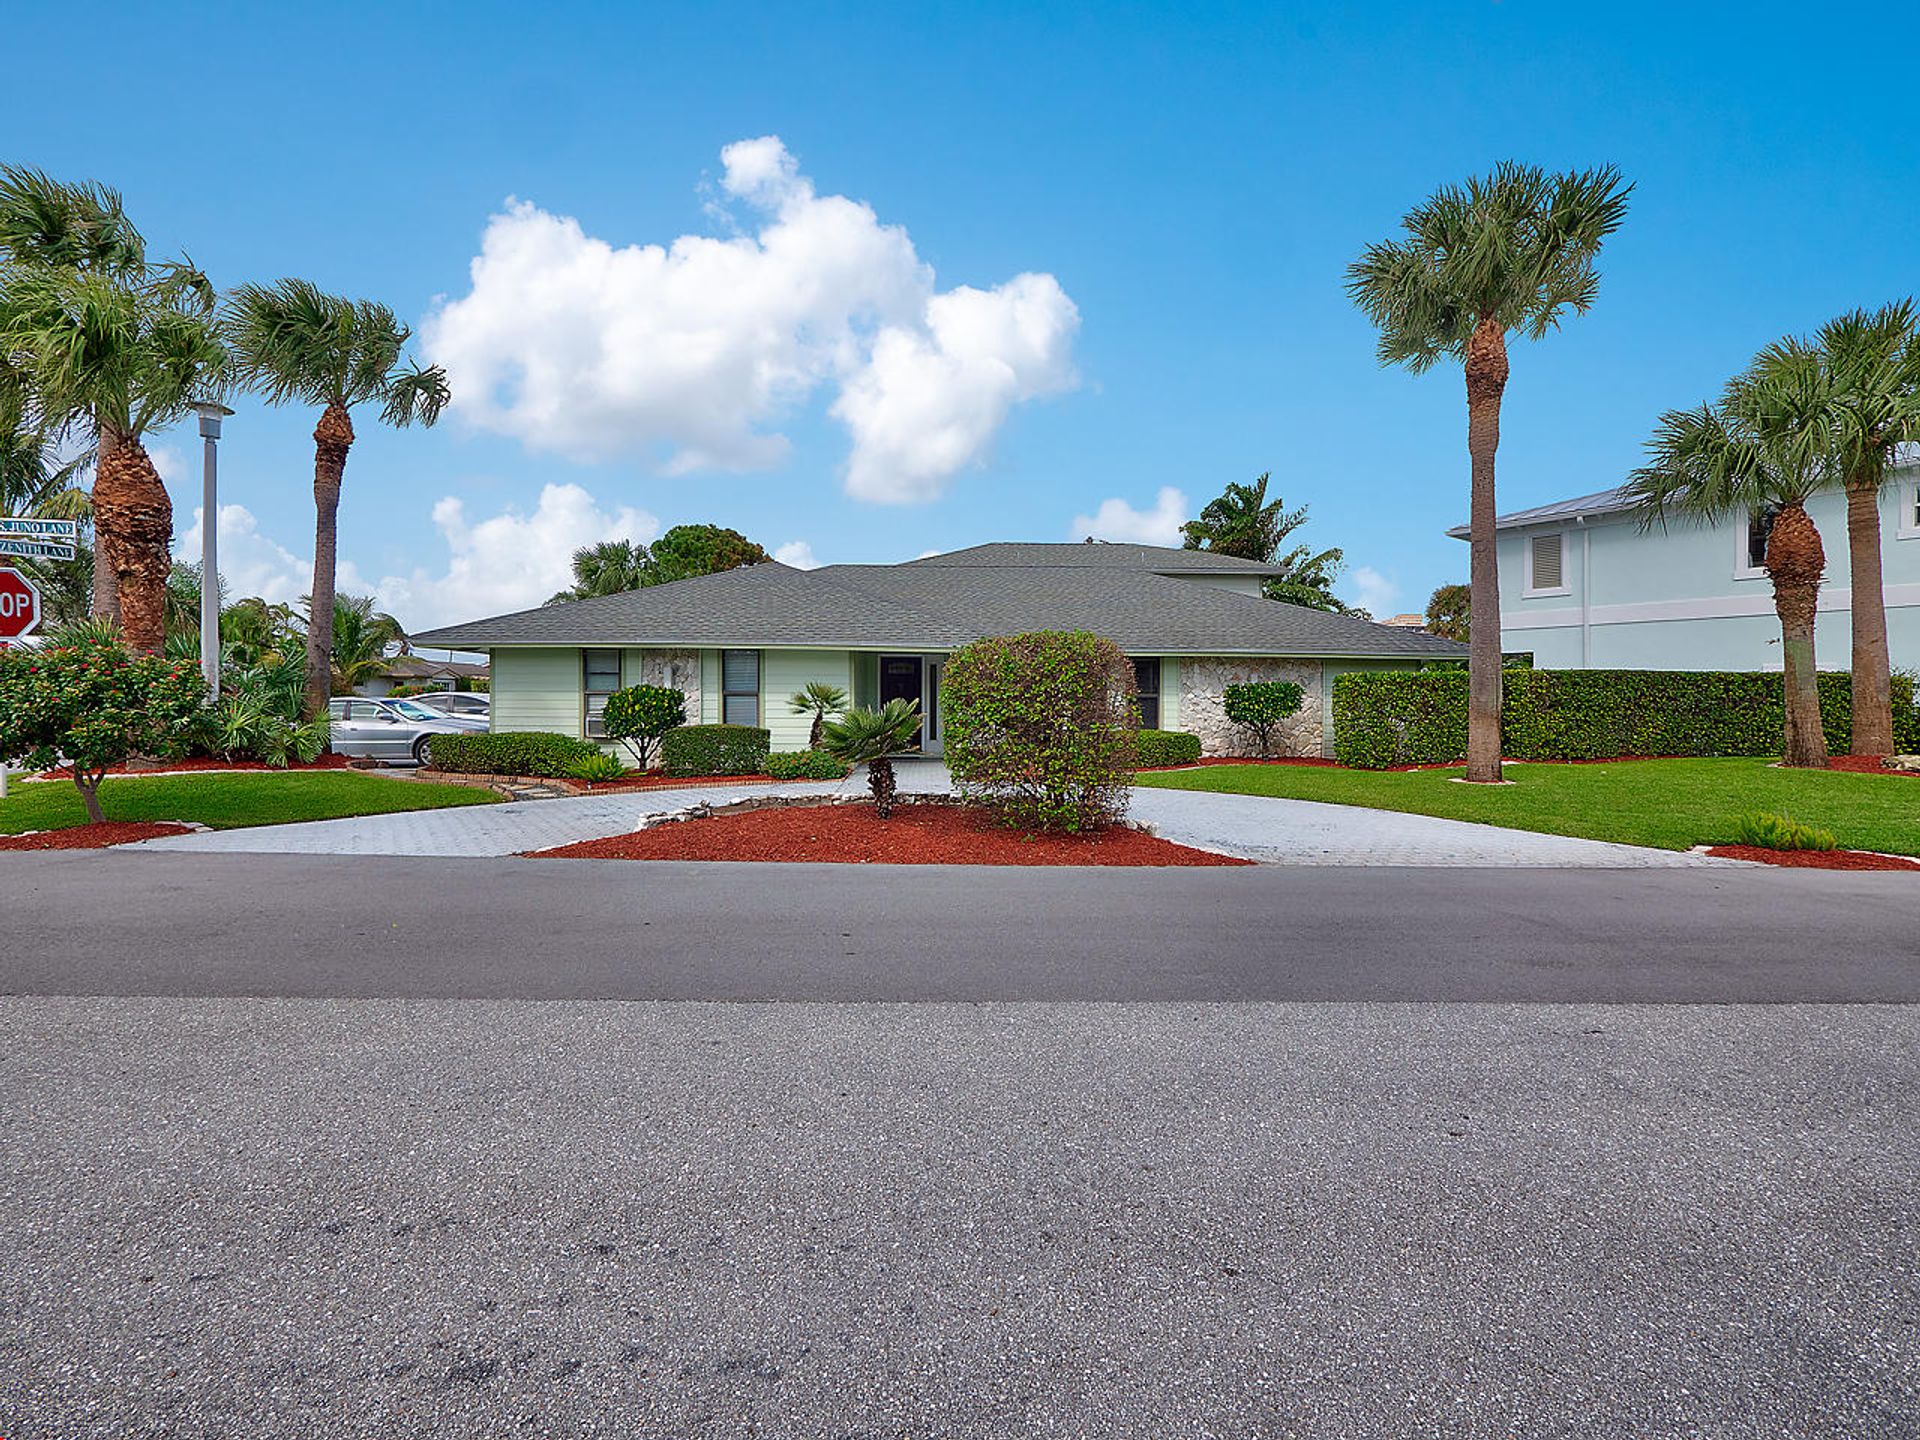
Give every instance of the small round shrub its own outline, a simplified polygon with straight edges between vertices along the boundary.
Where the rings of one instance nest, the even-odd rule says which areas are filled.
[[[627,746],[640,770],[648,769],[658,743],[667,732],[686,723],[685,696],[679,689],[650,685],[635,685],[614,692],[607,697],[602,715],[606,737]]]
[[[586,782],[612,782],[625,778],[629,771],[616,757],[597,752],[589,757],[583,757],[574,763],[569,772],[570,778]]]
[[[1270,681],[1228,685],[1224,691],[1224,708],[1227,718],[1234,723],[1253,730],[1258,737],[1262,757],[1270,754],[1271,734],[1275,727],[1301,710],[1305,700],[1301,685],[1288,681]]]
[[[959,793],[969,801],[991,805],[1008,823],[1031,829],[1094,831],[1119,821],[1127,809],[1136,754],[1137,694],[1133,666],[1116,644],[1087,632],[1037,632],[977,641],[953,653],[948,662],[942,697],[947,762]]]
[[[1740,817],[1735,826],[1736,843],[1774,850],[1789,851],[1798,850],[1828,852],[1838,848],[1837,837],[1830,831],[1795,821],[1791,818],[1767,812],[1756,812]]]
[[[773,778],[781,780],[813,779],[830,780],[845,779],[852,768],[844,762],[817,749],[795,752],[772,752],[766,758],[766,773]]]
[[[1136,736],[1137,764],[1142,770],[1191,764],[1199,759],[1201,752],[1200,737],[1189,733],[1152,729],[1141,729]]]

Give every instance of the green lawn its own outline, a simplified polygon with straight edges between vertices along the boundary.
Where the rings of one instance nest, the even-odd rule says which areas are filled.
[[[481,788],[400,780],[350,771],[224,774],[109,779],[101,786],[100,799],[107,818],[114,821],[180,820],[197,822],[219,829],[498,802],[501,796]],[[87,817],[81,796],[72,782],[23,783],[16,779],[0,804],[0,835],[59,828],[86,823]]]
[[[1512,764],[1505,770],[1512,786],[1472,786],[1451,782],[1461,768],[1387,773],[1304,766],[1216,766],[1140,775],[1141,786],[1277,796],[1418,813],[1543,832],[1674,849],[1731,841],[1738,816],[1765,810],[1831,830],[1844,848],[1920,855],[1920,778],[1777,769],[1761,758],[1631,761],[1581,765]]]

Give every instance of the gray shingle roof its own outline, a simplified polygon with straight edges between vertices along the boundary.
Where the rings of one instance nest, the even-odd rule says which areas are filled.
[[[1124,567],[1162,573],[1227,573],[1265,575],[1282,573],[1278,566],[1205,551],[1123,542],[993,542],[922,558],[906,564],[925,567],[970,566]]]
[[[844,565],[803,572],[772,562],[597,599],[556,605],[437,630],[413,637],[417,645],[476,650],[509,645],[887,648],[945,650],[981,637],[1040,629],[1091,629],[1135,653],[1459,658],[1465,647],[1422,632],[1388,627],[1155,573],[1124,555],[1119,564],[1051,563]]]
[[[1584,516],[1611,513],[1635,508],[1625,487],[1613,487],[1603,491],[1501,515],[1496,518],[1496,529],[1502,530]],[[1463,524],[1451,528],[1445,533],[1454,538],[1467,539],[1470,535],[1470,526]]]

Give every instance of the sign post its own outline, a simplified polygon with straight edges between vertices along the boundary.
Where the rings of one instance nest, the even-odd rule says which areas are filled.
[[[39,591],[29,580],[14,569],[0,566],[0,647],[29,633],[38,625],[41,613]],[[7,764],[0,759],[0,799],[5,798],[7,791]]]

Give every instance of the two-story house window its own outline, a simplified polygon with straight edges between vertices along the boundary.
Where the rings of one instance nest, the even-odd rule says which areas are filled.
[[[1774,521],[1780,511],[1777,505],[1770,505],[1749,511],[1743,539],[1743,546],[1740,558],[1742,562],[1737,578],[1754,578],[1765,574],[1766,552]]]
[[[1526,596],[1547,595],[1569,594],[1565,572],[1565,534],[1560,532],[1533,535],[1528,538],[1524,592]]]

